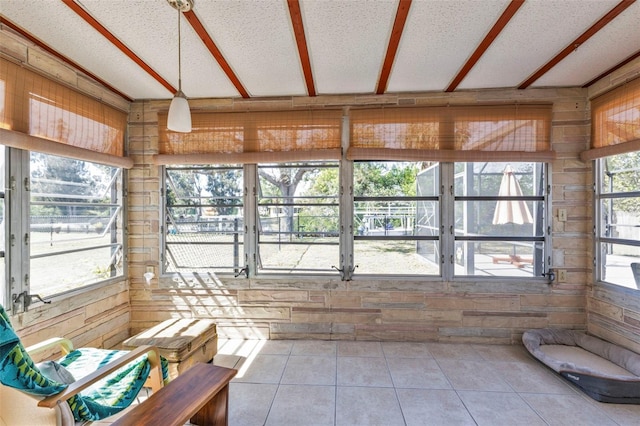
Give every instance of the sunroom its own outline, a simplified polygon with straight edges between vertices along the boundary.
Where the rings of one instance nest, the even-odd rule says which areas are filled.
[[[525,330],[549,328],[581,330],[640,354],[640,3],[633,1],[387,1],[179,1],[0,1],[0,145],[1,182],[0,301],[25,346],[56,336],[70,338],[77,347],[116,348],[130,337],[170,319],[215,319],[221,355],[225,342],[236,345],[227,355],[240,357],[294,355],[297,347],[326,343],[338,357],[332,368],[340,371],[340,352],[353,359],[365,353],[391,353],[401,344],[441,354],[443,361],[474,349],[487,357],[521,348]],[[333,424],[376,423],[369,418],[340,415],[352,395],[335,380]],[[168,107],[182,91],[188,99],[188,114],[175,126]],[[628,407],[606,419],[622,424],[640,412]],[[471,396],[461,397],[474,420]],[[287,417],[272,417],[270,422],[297,422]],[[236,415],[231,424],[251,424]],[[176,11],[185,2],[193,8]]]

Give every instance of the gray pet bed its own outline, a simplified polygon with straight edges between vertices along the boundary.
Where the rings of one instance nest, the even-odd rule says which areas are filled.
[[[540,329],[526,331],[523,335],[523,343],[527,350],[537,359],[577,386],[593,399],[602,402],[634,404],[640,404],[640,355],[627,349],[579,331],[560,329]]]

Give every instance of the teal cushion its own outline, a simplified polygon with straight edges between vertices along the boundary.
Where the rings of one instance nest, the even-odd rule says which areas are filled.
[[[34,363],[12,328],[4,308],[0,304],[0,383],[34,395],[46,396],[55,394],[65,389],[69,385],[61,381],[71,378],[81,378],[97,370],[109,362],[127,353],[123,351],[84,348],[72,351],[55,364],[50,363],[46,364],[47,371],[54,379],[46,377]],[[119,369],[90,387],[67,400],[76,421],[97,421],[117,413],[130,405],[135,399],[146,381],[151,367],[145,355]],[[164,382],[167,383],[169,379],[167,360],[161,357],[161,369]],[[55,369],[55,374],[50,370]]]

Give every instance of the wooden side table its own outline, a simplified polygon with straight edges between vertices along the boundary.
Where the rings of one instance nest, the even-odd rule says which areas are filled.
[[[154,426],[160,425],[167,426],[175,426],[184,425],[187,421],[200,426],[228,426],[228,404],[229,382],[236,375],[237,370],[204,363],[197,363],[157,392],[153,393],[147,400],[134,407],[114,422],[112,426],[139,426],[143,425]]]
[[[204,363],[211,362],[217,351],[217,339],[216,324],[213,319],[169,319],[147,330],[141,332],[123,341],[123,349],[130,350],[143,345],[156,346],[161,356],[167,358],[170,376],[172,380],[198,362]]]

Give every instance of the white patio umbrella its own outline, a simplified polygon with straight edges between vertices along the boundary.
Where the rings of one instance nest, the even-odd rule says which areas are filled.
[[[524,200],[499,200],[494,211],[493,224],[505,224],[509,223],[516,224],[526,224],[534,222],[532,216]],[[503,197],[512,196],[523,196],[522,191],[510,165],[507,165],[504,171],[499,191],[499,196]]]

